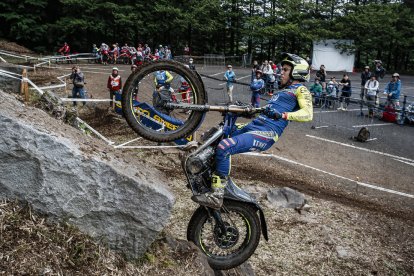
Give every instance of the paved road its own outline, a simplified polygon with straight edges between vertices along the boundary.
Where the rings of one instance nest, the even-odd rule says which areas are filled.
[[[332,176],[332,184],[339,185],[345,189],[366,184],[372,185],[372,187],[363,186],[368,195],[373,194],[377,197],[392,195],[400,202],[408,200],[408,205],[414,208],[414,127],[386,123],[377,119],[372,119],[358,116],[360,112],[358,105],[351,105],[348,112],[342,112],[335,110],[322,110],[315,108],[314,113],[314,119],[312,123],[292,123],[275,146],[268,151],[269,154],[274,154],[277,158],[271,161],[298,167],[306,173],[312,172],[322,176]],[[202,77],[207,90],[210,104],[224,103],[228,100],[225,91],[225,82],[221,79],[226,68],[216,67],[201,68],[197,68],[201,74],[215,78]],[[96,84],[88,87],[95,89],[94,98],[106,97],[106,80],[111,68],[98,65],[90,66],[85,65],[83,70],[89,78],[93,78]],[[247,84],[250,79],[250,69],[240,68],[234,68],[240,82],[234,86],[234,98],[243,102],[250,102],[250,92]],[[366,143],[361,143],[350,140],[350,136],[355,136],[362,125],[368,125],[373,140]],[[402,76],[404,93],[414,96],[414,76]],[[207,117],[203,125],[204,130],[220,121],[220,115],[216,113],[210,113]],[[118,65],[121,74],[125,80],[129,74],[129,66]],[[354,84],[359,84],[359,74],[351,74],[351,79]],[[330,73],[338,78],[342,75],[338,73]],[[261,104],[266,104],[264,99]],[[381,84],[386,83],[382,79]]]

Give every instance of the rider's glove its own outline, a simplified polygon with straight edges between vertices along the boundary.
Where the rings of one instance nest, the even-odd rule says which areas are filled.
[[[282,113],[278,112],[276,109],[269,107],[271,106],[266,106],[265,111],[264,109],[263,113],[270,118],[277,120],[282,118]]]

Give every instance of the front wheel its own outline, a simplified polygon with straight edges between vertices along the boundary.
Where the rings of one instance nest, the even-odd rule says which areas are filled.
[[[188,99],[185,104],[205,105],[207,98],[201,78],[182,64],[172,61],[158,61],[144,64],[138,67],[136,72],[129,76],[124,87],[122,97],[122,108],[126,119],[131,128],[141,136],[149,140],[157,142],[170,142],[185,138],[191,142],[193,132],[198,128],[204,117],[204,112],[202,111],[166,108],[165,103],[181,103],[182,97],[179,92],[180,83],[184,81],[189,84],[191,90],[186,96]]]
[[[257,210],[250,204],[232,201],[225,201],[223,206],[220,212],[222,220],[226,228],[226,233],[223,233],[222,227],[217,224],[215,219],[211,216],[205,207],[199,207],[193,215],[189,223],[187,231],[187,239],[193,242],[207,255],[209,264],[213,269],[220,270],[227,270],[238,266],[245,262],[254,252],[259,243],[261,230],[260,221],[257,214]]]

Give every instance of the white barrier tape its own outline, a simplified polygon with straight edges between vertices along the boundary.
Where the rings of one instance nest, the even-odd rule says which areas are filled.
[[[17,58],[28,60],[26,59],[39,59],[34,57],[23,55],[19,55],[9,52],[2,50],[0,50],[0,55],[4,55]]]
[[[126,142],[122,144],[115,146],[113,147],[116,148],[122,147],[128,144],[136,141],[142,139],[142,137],[137,137],[139,138],[136,138],[132,140]]]
[[[21,82],[22,78],[21,77],[17,77],[6,73],[0,72],[0,75],[10,78],[20,80]]]
[[[286,162],[305,167],[306,168],[312,169],[335,177],[355,183],[358,185],[377,190],[390,193],[395,194],[406,197],[413,198],[414,200],[414,195],[401,192],[377,186],[371,184],[358,181],[342,176],[329,172],[304,164],[295,161],[282,157],[271,154],[264,154],[258,153],[251,152],[247,153],[241,153],[245,155],[264,157],[269,157],[281,160],[282,161]]]
[[[21,76],[21,74],[16,73],[4,70],[0,69],[0,72],[5,73],[10,75]]]
[[[355,146],[349,144],[343,143],[336,141],[323,138],[311,135],[306,134],[305,136],[311,138],[326,142],[328,142],[356,149],[363,151],[366,151],[371,153],[375,153],[380,155],[387,156],[392,158],[396,158],[402,160],[414,163],[414,160],[407,158],[394,155],[378,151],[364,148]]]
[[[7,61],[3,58],[0,56],[0,60],[5,63],[7,63]]]
[[[122,149],[151,149],[168,148],[181,148],[186,147],[183,145],[180,145],[176,146],[125,146],[117,147],[115,148]]]
[[[100,138],[105,141],[110,145],[113,145],[114,143],[114,142],[108,139],[101,134],[81,119],[78,117],[77,116],[76,120],[84,125]]]
[[[64,102],[112,102],[112,100],[110,99],[90,99],[74,98],[62,98],[60,99]]]
[[[58,85],[50,86],[38,87],[43,90],[48,90],[57,88],[66,87],[66,84],[60,84]],[[36,88],[29,88],[33,90],[34,89]]]
[[[39,67],[42,65],[46,64],[50,64],[50,61],[47,61],[43,62],[36,64],[33,66],[34,68]]]
[[[35,90],[39,92],[40,95],[43,95],[44,93],[44,91],[42,90],[35,84],[29,79],[25,77],[23,77],[23,81],[26,81],[35,88]]]

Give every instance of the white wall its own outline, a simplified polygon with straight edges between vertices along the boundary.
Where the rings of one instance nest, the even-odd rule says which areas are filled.
[[[326,71],[342,71],[351,72],[353,71],[355,56],[354,54],[340,53],[340,49],[335,49],[335,43],[348,43],[352,44],[354,42],[351,40],[332,40],[314,41],[313,44],[312,68],[319,71],[320,65],[325,65]]]

